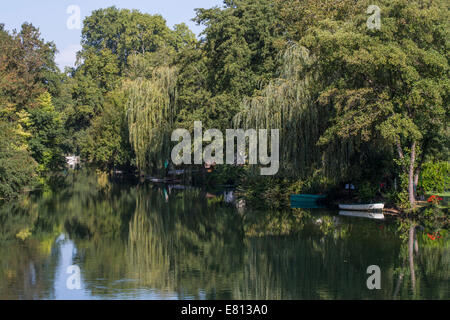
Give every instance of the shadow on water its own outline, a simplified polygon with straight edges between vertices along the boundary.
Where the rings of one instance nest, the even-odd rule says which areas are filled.
[[[341,216],[337,212],[320,209],[308,210],[298,209],[282,212],[237,210],[222,204],[218,199],[199,189],[178,187],[167,188],[146,184],[111,183],[104,177],[82,172],[68,177],[65,187],[46,191],[0,208],[0,299],[415,299],[448,299],[450,266],[449,243],[447,235],[433,241],[417,227],[399,226],[396,222]],[[381,270],[381,290],[368,290],[366,283],[368,278],[367,267],[377,264]],[[81,268],[81,286],[79,290],[70,290],[67,286],[67,267],[73,264]]]

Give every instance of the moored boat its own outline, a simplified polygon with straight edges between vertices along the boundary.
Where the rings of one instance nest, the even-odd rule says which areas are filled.
[[[373,204],[339,204],[339,209],[346,210],[362,211],[375,210],[383,210],[384,208],[384,203],[375,203]]]
[[[313,202],[317,201],[321,199],[325,199],[326,197],[326,195],[318,195],[304,194],[301,194],[297,195],[291,195],[290,198],[291,202],[298,202],[313,201]]]
[[[319,208],[323,207],[318,204],[318,200],[325,199],[327,195],[316,195],[304,194],[300,194],[298,195],[291,195],[290,198],[291,208],[302,208],[306,209],[315,208]]]

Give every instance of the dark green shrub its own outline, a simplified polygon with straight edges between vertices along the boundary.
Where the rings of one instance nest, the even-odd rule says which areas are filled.
[[[444,192],[450,189],[450,162],[440,161],[442,162],[428,162],[424,164],[420,177],[419,183],[421,188],[426,192]]]

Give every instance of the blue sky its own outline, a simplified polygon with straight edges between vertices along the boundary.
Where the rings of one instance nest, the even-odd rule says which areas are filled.
[[[94,10],[101,8],[105,8],[114,5],[119,8],[139,9],[142,12],[153,14],[161,14],[166,20],[169,27],[181,22],[185,22],[197,36],[202,31],[202,27],[196,24],[190,20],[195,16],[194,8],[210,8],[216,6],[222,6],[223,0],[109,0],[41,0],[37,1],[31,0],[11,0],[9,1],[2,1],[0,8],[0,23],[4,23],[7,30],[20,29],[22,22],[30,22],[40,29],[43,38],[47,41],[53,41],[56,45],[59,52],[56,58],[56,61],[62,70],[66,66],[72,66],[75,61],[75,54],[80,48],[80,44],[81,30],[67,28],[67,21],[71,15],[66,11],[70,5],[75,5],[79,7],[81,12],[81,19],[89,15]]]

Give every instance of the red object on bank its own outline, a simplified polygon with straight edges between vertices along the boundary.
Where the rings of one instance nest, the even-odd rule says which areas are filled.
[[[427,201],[427,202],[431,203],[432,202],[439,202],[443,200],[443,198],[436,195],[433,195],[429,197]]]

